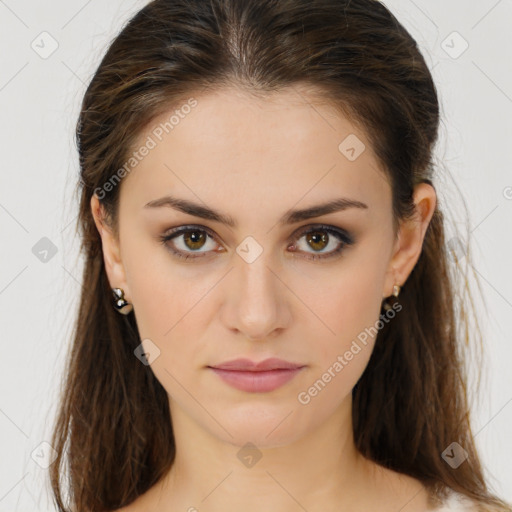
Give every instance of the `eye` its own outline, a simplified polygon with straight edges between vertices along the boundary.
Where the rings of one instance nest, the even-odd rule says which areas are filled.
[[[306,259],[325,259],[337,256],[342,252],[344,248],[354,243],[353,237],[343,230],[331,226],[319,225],[305,231],[303,230],[292,238],[292,243],[287,248],[293,252],[299,251],[308,253],[307,248],[313,248],[315,252],[307,254]],[[216,249],[220,245],[215,242],[215,236],[207,229],[197,226],[180,226],[159,237],[161,241],[172,254],[180,258],[189,259],[202,258],[212,252],[224,252],[224,249]],[[303,237],[305,242],[299,243]]]
[[[295,238],[293,244],[287,247],[294,252],[297,247],[301,250],[307,250],[308,247],[314,249],[314,252],[309,254],[305,259],[325,259],[337,256],[348,246],[352,245],[354,242],[353,238],[343,230],[334,227],[322,225],[318,225],[305,231],[300,232]],[[305,237],[305,242],[301,244],[296,243]],[[324,250],[329,248],[332,250]]]
[[[162,242],[169,250],[174,255],[185,259],[194,258],[199,258],[204,257],[204,254],[216,249],[216,243],[211,243],[214,239],[213,235],[203,228],[191,226],[184,226],[172,230],[166,234],[160,237]],[[204,253],[201,255],[193,255],[190,253]],[[208,246],[208,239],[210,239],[210,243]],[[205,250],[200,250],[206,248]]]

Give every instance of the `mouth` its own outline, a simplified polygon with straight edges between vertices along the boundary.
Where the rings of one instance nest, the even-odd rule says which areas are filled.
[[[305,366],[291,368],[278,368],[270,370],[240,370],[226,369],[215,367],[208,367],[227,384],[239,390],[247,392],[258,393],[270,392],[279,388],[294,378]]]
[[[278,370],[294,370],[306,366],[304,365],[273,357],[263,360],[259,362],[255,362],[249,359],[241,358],[210,366],[210,368],[214,368],[223,370],[240,371],[261,371],[259,372]]]

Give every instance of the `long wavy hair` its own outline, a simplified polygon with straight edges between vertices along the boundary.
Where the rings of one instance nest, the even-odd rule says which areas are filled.
[[[91,195],[97,190],[111,227],[118,235],[119,186],[104,186],[124,166],[140,133],[155,118],[190,98],[194,92],[207,92],[233,83],[261,96],[303,83],[309,86],[365,131],[391,185],[394,226],[414,213],[413,189],[420,182],[434,183],[435,161],[433,155],[440,121],[438,96],[433,79],[415,40],[382,3],[372,0],[154,0],[133,16],[109,46],[84,95],[76,130],[81,175],[76,190],[79,203],[77,226],[84,258],[83,287],[61,389],[51,444],[58,454],[49,471],[52,496],[59,511],[102,512],[124,507],[153,486],[170,470],[176,454],[167,394],[148,366],[139,364],[133,350],[141,343],[133,315],[119,315],[112,306],[112,294],[104,266],[101,242],[90,208]],[[452,489],[477,501],[483,510],[510,511],[508,505],[489,491],[471,432],[466,355],[469,345],[470,308],[475,308],[460,261],[469,259],[469,246],[462,256],[445,239],[445,221],[439,200],[424,239],[422,252],[399,297],[404,311],[380,330],[369,363],[353,390],[353,427],[356,446],[362,454],[376,463],[421,480],[438,503]],[[458,442],[468,454],[467,460],[454,470],[441,455],[452,442]],[[481,330],[471,329],[481,348]]]

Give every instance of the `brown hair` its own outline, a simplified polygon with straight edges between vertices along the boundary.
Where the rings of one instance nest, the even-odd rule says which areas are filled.
[[[116,233],[119,186],[103,187],[123,165],[143,128],[155,118],[194,94],[233,84],[261,96],[304,83],[364,129],[392,187],[394,225],[414,212],[412,195],[415,184],[434,181],[433,149],[438,137],[439,104],[433,79],[414,39],[381,2],[366,0],[154,0],[136,14],[113,41],[85,92],[76,133],[80,164],[78,225],[85,259],[82,294],[52,441],[58,456],[50,471],[52,492],[59,511],[108,511],[127,505],[149,489],[172,468],[175,452],[167,394],[148,366],[141,365],[132,352],[141,343],[133,315],[121,316],[112,307],[112,293],[105,271],[100,239],[90,208],[91,195],[101,189],[101,202]],[[489,493],[470,429],[465,362],[469,316],[464,297],[470,297],[465,278],[464,295],[456,295],[461,262],[453,263],[445,239],[444,220],[439,201],[425,236],[422,253],[399,297],[404,311],[380,331],[370,361],[353,390],[353,424],[356,446],[363,455],[382,465],[421,480],[435,496],[443,498],[450,488],[476,500],[487,510],[507,510],[507,504]],[[454,470],[440,455],[454,441],[467,451],[469,459]],[[62,476],[67,475],[69,506],[64,503]]]

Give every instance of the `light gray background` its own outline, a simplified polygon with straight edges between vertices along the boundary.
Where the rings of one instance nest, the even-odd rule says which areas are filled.
[[[34,460],[44,460],[51,451],[41,443],[49,440],[64,355],[69,342],[80,289],[81,263],[78,255],[78,239],[73,233],[77,204],[73,193],[78,171],[73,134],[82,94],[108,43],[127,19],[147,2],[131,0],[66,0],[43,2],[32,0],[0,0],[1,66],[0,70],[1,148],[0,224],[1,228],[0,305],[2,356],[0,360],[0,511],[53,511],[45,487],[45,472]],[[435,0],[390,0],[385,3],[416,38],[433,73],[441,99],[443,121],[436,156],[442,166],[437,182],[441,189],[440,200],[454,209],[459,229],[463,229],[464,213],[458,189],[470,209],[469,238],[459,237],[462,244],[469,240],[473,251],[475,272],[479,275],[488,311],[481,304],[478,311],[485,333],[486,359],[472,361],[472,388],[479,390],[479,399],[472,402],[474,432],[491,487],[504,498],[512,501],[512,437],[509,432],[512,419],[512,335],[512,173],[511,169],[512,115],[512,74],[511,0],[482,0],[478,2]],[[43,263],[32,250],[42,237],[48,237],[57,248],[56,254]],[[475,371],[483,368],[483,380],[478,384]],[[59,46],[48,56],[52,44]],[[469,46],[463,54],[465,40]]]

